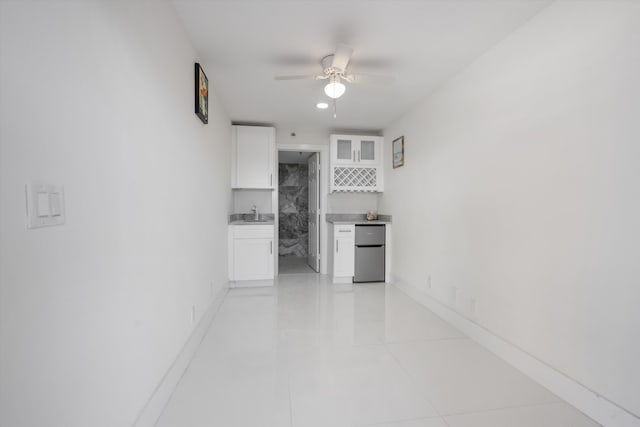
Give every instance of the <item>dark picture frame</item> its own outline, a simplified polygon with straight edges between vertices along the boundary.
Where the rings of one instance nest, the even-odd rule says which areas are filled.
[[[208,124],[208,79],[199,63],[195,63],[195,79],[194,77],[195,85],[195,113],[201,120],[204,124]]]
[[[404,166],[404,159],[405,155],[404,150],[404,136],[401,136],[392,141],[392,160],[394,169],[398,167]]]

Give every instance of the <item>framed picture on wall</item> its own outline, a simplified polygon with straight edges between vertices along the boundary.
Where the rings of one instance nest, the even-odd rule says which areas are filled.
[[[206,125],[208,122],[208,79],[199,63],[195,63],[195,113]]]
[[[404,135],[392,141],[392,147],[393,169],[404,165]]]

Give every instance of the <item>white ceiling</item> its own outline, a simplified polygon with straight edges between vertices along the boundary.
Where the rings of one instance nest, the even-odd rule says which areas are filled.
[[[268,0],[172,0],[198,52],[211,84],[233,122],[270,124],[282,127],[329,130],[380,130],[417,104],[438,86],[549,4],[552,0],[436,0],[408,1],[396,0],[290,1]],[[333,51],[337,42],[347,43],[355,50],[348,70],[355,73],[394,75],[394,82],[386,85],[348,85],[345,95],[337,100],[337,119],[333,119],[331,110],[316,110],[315,103],[329,99],[323,94],[323,81],[274,81],[274,75],[311,74],[321,72],[320,59]]]
[[[298,164],[307,163],[310,156],[315,153],[310,152],[286,151],[278,151],[278,162],[288,164]]]

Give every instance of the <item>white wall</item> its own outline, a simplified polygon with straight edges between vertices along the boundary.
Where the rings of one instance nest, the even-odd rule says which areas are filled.
[[[377,210],[378,196],[374,193],[329,193],[327,200],[327,213],[365,213],[369,210]],[[329,145],[330,133],[366,135],[374,135],[375,133],[364,131],[339,131],[333,132],[314,130],[300,130],[294,129],[278,128],[276,131],[276,144],[294,144]]]
[[[329,213],[356,213],[363,214],[370,210],[377,211],[378,201],[378,195],[375,193],[333,193],[328,196],[327,211]]]
[[[272,190],[252,190],[238,189],[233,191],[233,213],[252,213],[251,208],[255,205],[260,213],[273,213],[274,211],[272,207]]]
[[[157,1],[106,1],[0,2],[0,426],[131,426],[192,331],[191,308],[195,304],[198,319],[210,304],[213,295],[226,285],[226,216],[230,209],[230,122],[211,92],[209,124],[204,126],[193,112],[193,62],[198,58],[170,4]],[[64,226],[32,230],[25,229],[24,184],[35,181],[65,185],[67,221]]]
[[[393,263],[397,279],[413,284],[529,353],[629,411],[640,414],[640,340],[640,285],[640,66],[640,2],[627,1],[557,1],[463,71],[424,102],[384,130],[387,153],[393,138],[405,135],[406,166],[393,170],[387,161],[385,192],[379,199],[379,211],[394,214]],[[457,303],[452,288],[459,290]],[[431,275],[432,290],[426,285]],[[473,311],[472,298],[478,303]]]

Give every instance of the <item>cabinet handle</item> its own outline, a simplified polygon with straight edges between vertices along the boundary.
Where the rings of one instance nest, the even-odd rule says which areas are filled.
[[[358,162],[362,161],[361,160],[361,153],[359,149],[358,151]]]
[[[339,252],[339,240],[336,240],[336,252]]]
[[[273,241],[270,241],[270,254],[273,254]]]
[[[353,150],[353,160],[355,163],[355,150]]]
[[[273,181],[272,177],[273,179],[273,174],[270,174],[270,186],[274,185],[273,184],[273,182],[271,181]]]

